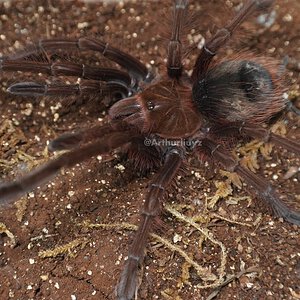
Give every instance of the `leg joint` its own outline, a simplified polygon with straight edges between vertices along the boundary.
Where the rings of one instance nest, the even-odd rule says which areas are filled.
[[[140,258],[139,256],[131,254],[129,254],[128,256],[128,260],[129,259],[139,262]]]
[[[151,186],[159,189],[163,191],[166,189],[160,184],[152,183],[151,182]]]

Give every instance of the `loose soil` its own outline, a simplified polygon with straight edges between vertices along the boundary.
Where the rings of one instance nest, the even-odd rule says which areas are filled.
[[[0,212],[0,269],[0,299],[114,299],[114,289],[122,269],[133,234],[132,228],[119,223],[137,224],[147,185],[153,174],[140,174],[125,158],[114,155],[95,158],[64,172],[51,182],[35,190],[11,207],[3,207]],[[274,216],[269,208],[243,187],[239,189],[229,180],[230,176],[192,159],[186,175],[178,179],[178,187],[170,192],[167,202],[185,217],[182,221],[166,210],[162,218],[165,225],[156,232],[162,239],[151,237],[140,278],[142,282],[136,299],[287,299],[300,299],[300,228]],[[168,33],[166,16],[170,13],[171,1],[135,1],[115,3],[60,1],[0,1],[0,52],[4,55],[10,54],[41,38],[92,36],[104,39],[137,57],[154,70],[163,70],[166,58],[165,37]],[[50,155],[45,150],[48,141],[64,132],[83,128],[97,122],[107,122],[108,99],[77,99],[18,97],[7,94],[5,90],[12,82],[42,80],[44,76],[25,74],[1,74],[0,116],[0,164],[1,180],[7,181],[20,176],[36,166],[48,160]],[[221,51],[220,56],[247,49],[258,55],[273,57],[281,61],[288,55],[287,75],[290,99],[299,107],[300,97],[300,46],[299,42],[300,22],[300,2],[296,0],[278,0],[270,19],[274,22],[269,28],[258,24],[254,18],[243,24],[234,41]],[[293,200],[293,206],[300,208],[299,158],[287,151],[273,148],[269,156],[269,146],[256,144],[250,147],[257,157],[259,168],[255,171],[266,176],[281,193]],[[191,9],[199,18],[198,26],[188,30],[187,43],[207,37],[224,23],[229,15],[233,13],[238,1],[200,1],[191,1]],[[300,118],[286,112],[279,128],[287,129],[286,136],[299,140]],[[94,53],[71,53],[64,59],[80,61],[107,66],[111,64]],[[191,68],[197,51],[193,50],[186,58],[187,69]],[[192,217],[198,226],[194,228],[187,217]],[[215,284],[213,288],[202,288],[208,284]],[[216,200],[216,204],[206,207],[212,200]]]

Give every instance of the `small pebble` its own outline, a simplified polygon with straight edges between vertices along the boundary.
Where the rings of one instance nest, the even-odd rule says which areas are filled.
[[[69,197],[71,197],[76,193],[73,191],[69,191],[68,194]]]
[[[182,240],[182,236],[181,236],[176,233],[175,234],[173,238],[173,242],[176,243]]]

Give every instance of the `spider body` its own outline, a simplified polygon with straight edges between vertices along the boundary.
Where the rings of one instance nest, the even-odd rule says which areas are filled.
[[[274,65],[266,64],[258,59],[255,61],[237,59],[223,62],[211,68],[203,79],[197,82],[193,86],[193,98],[200,112],[214,123],[226,124],[234,122],[248,122],[254,124],[260,124],[267,121],[286,107],[287,102],[282,96],[285,90],[282,85],[278,77],[273,71],[280,68]]]
[[[273,1],[267,0],[256,1],[248,0],[244,6],[226,26],[218,31],[204,46],[197,57],[191,77],[184,71],[181,39],[183,22],[187,16],[188,0],[175,0],[172,31],[168,49],[166,72],[160,76],[155,76],[136,58],[100,40],[92,38],[45,40],[41,40],[33,50],[27,50],[14,56],[2,59],[1,64],[2,71],[18,71],[40,72],[54,76],[77,76],[83,79],[75,85],[47,84],[31,82],[18,83],[9,87],[8,91],[14,94],[29,95],[82,95],[95,93],[101,96],[110,95],[116,102],[109,110],[110,122],[102,126],[96,125],[78,132],[64,134],[51,142],[49,146],[50,151],[63,150],[71,150],[13,182],[0,185],[0,203],[8,203],[55,176],[63,167],[70,167],[93,156],[117,150],[127,152],[138,168],[160,169],[150,184],[141,213],[140,223],[133,242],[129,249],[128,258],[116,290],[118,300],[128,300],[133,298],[137,288],[137,270],[142,261],[149,234],[158,222],[162,207],[162,201],[166,191],[172,184],[180,170],[186,163],[189,155],[196,155],[214,161],[228,171],[235,172],[257,193],[258,197],[267,202],[277,214],[289,222],[300,225],[300,213],[294,210],[284,203],[274,187],[264,178],[243,167],[227,148],[242,138],[259,138],[300,155],[300,146],[298,142],[274,134],[261,125],[283,110],[288,105],[282,96],[284,89],[277,72],[277,64],[264,59],[251,60],[246,57],[227,61],[211,66],[213,57],[245,19],[257,10],[270,7]],[[118,64],[127,71],[82,65],[68,62],[36,62],[25,59],[42,52],[54,52],[59,49],[69,52],[73,49],[84,51],[88,50],[100,52],[104,56]],[[145,140],[150,140],[150,144],[146,144]]]

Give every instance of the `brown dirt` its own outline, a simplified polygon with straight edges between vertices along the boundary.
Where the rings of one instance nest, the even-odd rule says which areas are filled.
[[[3,208],[0,213],[0,220],[15,237],[15,245],[11,246],[12,241],[6,233],[2,233],[0,243],[0,299],[113,299],[114,289],[128,250],[128,245],[132,238],[132,232],[122,228],[94,228],[85,226],[83,222],[111,224],[122,222],[137,223],[139,210],[150,176],[138,175],[129,162],[117,157],[103,164],[95,159],[67,171],[56,179],[31,193],[20,201],[18,207]],[[201,289],[205,282],[177,251],[164,246],[164,242],[151,238],[141,278],[142,282],[137,299],[212,299],[215,292],[218,299],[300,299],[300,250],[299,228],[273,216],[269,209],[257,200],[242,197],[249,195],[245,188],[239,189],[235,187],[230,195],[222,197],[214,207],[205,213],[203,204],[217,193],[216,183],[227,181],[219,172],[207,171],[197,162],[193,161],[187,175],[181,178],[177,190],[171,194],[167,203],[180,203],[185,207],[177,209],[187,216],[198,216],[199,226],[210,231],[219,244],[215,243],[187,223],[177,219],[169,212],[164,215],[164,229],[159,232],[160,236],[182,249],[190,258],[217,275],[220,269],[222,255],[220,243],[226,247],[223,258],[226,282],[220,282],[217,291],[211,288]],[[84,36],[100,36],[138,57],[144,62],[156,68],[162,68],[166,54],[164,43],[159,37],[164,19],[160,13],[167,8],[155,1],[133,1],[120,5],[96,3],[41,1],[0,1],[0,52],[8,54],[41,37]],[[11,75],[1,74],[3,88],[0,97],[1,122],[0,127],[0,169],[2,180],[11,180],[47,159],[46,142],[65,131],[87,126],[99,118],[106,120],[104,108],[95,98],[81,106],[74,106],[75,98],[63,103],[63,108],[58,107],[61,99],[15,97],[5,93],[5,87],[19,80]],[[300,78],[299,67],[292,62],[299,62],[300,2],[296,0],[278,0],[276,7],[276,21],[268,30],[252,21],[244,24],[235,42],[230,44],[231,49],[249,49],[259,54],[275,57],[281,61],[288,54],[293,60],[289,65],[288,76],[293,100],[300,102]],[[269,161],[259,152],[260,173],[265,174],[281,192],[299,202],[299,171],[286,181],[283,176],[289,171],[300,167],[299,158],[286,151],[274,149]],[[199,1],[192,2],[192,9],[199,12],[201,19],[200,26],[193,35],[209,35],[208,29],[214,29],[224,22],[224,11],[231,12],[230,1]],[[289,136],[295,139],[300,120],[290,113],[285,116]],[[84,59],[92,63],[97,59],[92,52]],[[31,81],[34,76],[21,74],[17,77]],[[50,248],[58,251],[48,253],[44,259],[41,254]]]

